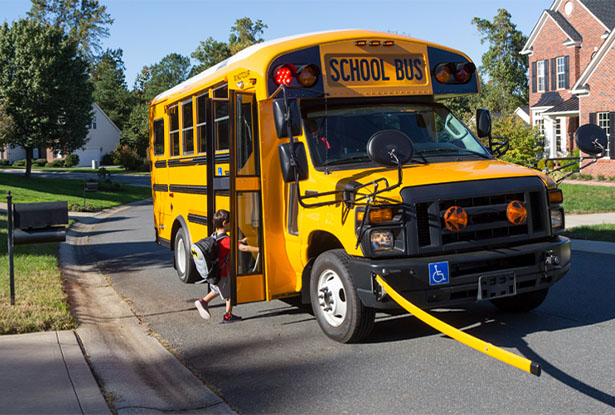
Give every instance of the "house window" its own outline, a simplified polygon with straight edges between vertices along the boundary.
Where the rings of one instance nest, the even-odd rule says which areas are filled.
[[[562,125],[561,118],[556,118],[554,122],[555,138],[556,148],[558,152],[560,152],[565,151],[564,138],[562,132]]]
[[[545,62],[546,61],[542,60],[537,62],[537,81],[538,85],[537,86],[538,92],[544,92],[546,87],[545,68]]]
[[[192,100],[182,103],[182,125],[183,147],[183,154],[194,154],[193,118],[192,105]]]
[[[609,112],[599,112],[597,114],[598,126],[602,128],[605,132],[607,136],[607,138],[610,138],[610,123]],[[607,146],[605,156],[610,156],[610,149],[608,145]]]
[[[97,128],[97,124],[96,115],[94,115],[92,119],[92,123],[91,127],[92,129],[96,129]]]
[[[169,108],[169,122],[170,144],[171,156],[179,156],[180,145],[179,126],[179,121],[178,106],[176,105]]]
[[[558,57],[556,61],[556,66],[557,70],[556,74],[557,84],[557,89],[565,89],[566,87],[566,58],[564,57]]]

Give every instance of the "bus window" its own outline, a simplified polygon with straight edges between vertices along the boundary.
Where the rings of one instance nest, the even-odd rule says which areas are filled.
[[[197,130],[197,149],[198,153],[206,153],[207,149],[207,139],[208,135],[207,124],[207,115],[208,113],[207,108],[209,100],[207,98],[207,93],[198,97],[196,101],[197,113],[197,122],[196,126]]]
[[[194,154],[193,125],[192,99],[183,103],[182,104],[182,125],[183,147],[183,154]]]
[[[259,247],[261,238],[261,231],[260,192],[256,191],[248,192],[237,192],[237,233],[239,242],[243,240],[248,245]],[[262,273],[262,268],[259,253],[251,252],[240,252],[238,256],[238,275],[247,274],[258,274]]]
[[[237,96],[237,164],[237,176],[251,176],[259,174],[257,151],[258,139],[257,141],[258,128],[255,128],[254,121],[254,111],[253,113],[255,96],[249,95],[241,94]]]
[[[176,105],[169,108],[169,118],[170,130],[169,134],[170,138],[170,144],[171,156],[178,156],[180,151],[179,126],[178,106]]]
[[[164,155],[164,119],[159,119],[154,121],[153,127],[154,143],[154,155]]]
[[[214,101],[214,109],[215,113],[214,124],[214,129],[216,144],[216,150],[228,150],[229,146],[229,103],[225,101]]]

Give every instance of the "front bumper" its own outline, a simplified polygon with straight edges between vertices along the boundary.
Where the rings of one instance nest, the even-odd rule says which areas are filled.
[[[416,305],[424,309],[458,305],[477,301],[479,278],[497,273],[514,273],[517,294],[541,289],[549,287],[562,278],[570,268],[570,239],[559,236],[544,241],[509,247],[437,256],[374,260],[369,258],[353,257],[350,264],[351,273],[360,298],[365,306],[380,309],[394,309],[399,308],[395,302],[381,292],[379,285],[375,281],[375,276],[379,275],[400,294]],[[429,263],[448,262],[449,280],[447,284],[429,285]],[[559,257],[559,264],[551,263],[547,258]]]

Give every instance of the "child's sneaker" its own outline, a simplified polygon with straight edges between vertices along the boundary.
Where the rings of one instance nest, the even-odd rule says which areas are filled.
[[[195,301],[195,305],[199,312],[201,317],[206,320],[210,318],[210,314],[208,310],[208,303],[201,299]]]
[[[240,321],[243,319],[239,316],[238,316],[231,314],[225,314],[223,319],[222,323],[231,323]]]

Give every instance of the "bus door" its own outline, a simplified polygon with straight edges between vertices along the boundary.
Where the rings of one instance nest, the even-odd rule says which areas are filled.
[[[265,284],[263,260],[263,231],[260,169],[258,114],[255,94],[231,91],[230,100],[232,107],[231,112],[233,121],[230,144],[230,199],[229,204],[231,215],[231,294],[233,304],[265,300]]]

